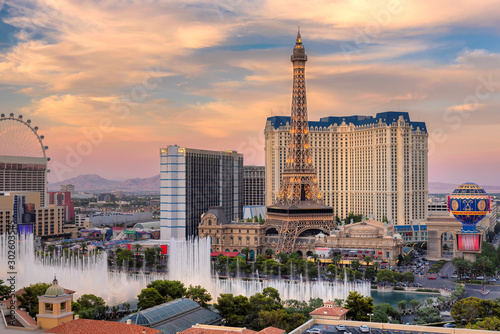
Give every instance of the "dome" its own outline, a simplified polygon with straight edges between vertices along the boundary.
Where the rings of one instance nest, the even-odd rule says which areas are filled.
[[[56,278],[54,278],[52,286],[51,286],[46,290],[45,295],[46,296],[61,296],[66,294],[64,288],[58,285],[58,282]]]
[[[464,183],[456,188],[449,197],[448,208],[458,221],[459,220],[463,225],[462,232],[468,232],[473,233],[477,232],[476,224],[484,218],[490,209],[490,198],[485,191],[485,190],[475,183]]]
[[[486,195],[486,193],[484,189],[478,185],[474,183],[469,182],[460,185],[451,193],[453,194],[468,195]]]

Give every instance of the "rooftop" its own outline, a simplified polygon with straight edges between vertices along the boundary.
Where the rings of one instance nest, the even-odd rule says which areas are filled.
[[[162,332],[159,330],[145,327],[133,324],[128,324],[121,322],[116,322],[97,320],[79,319],[70,321],[56,327],[46,330],[45,333],[70,334],[86,334],[90,333],[95,334],[120,334],[124,333],[129,334],[143,334],[145,329],[145,334],[158,334]]]
[[[386,111],[388,112],[377,113],[375,117],[371,116],[353,115],[355,116],[333,116],[323,117],[318,121],[309,121],[309,127],[318,127],[327,128],[336,124],[339,126],[344,122],[348,125],[352,123],[355,126],[365,126],[378,124],[380,122],[387,124],[391,124],[398,121],[399,117],[402,116],[404,120],[412,126],[415,131],[419,128],[422,132],[427,133],[427,130],[425,122],[411,122],[408,112]],[[290,116],[275,116],[271,117],[268,117],[267,121],[270,122],[274,129],[277,129],[281,126],[285,126],[290,123]]]

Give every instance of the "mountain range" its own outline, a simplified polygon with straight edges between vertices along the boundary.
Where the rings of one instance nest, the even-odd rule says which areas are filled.
[[[85,191],[86,192],[109,192],[117,190],[120,190],[128,192],[138,192],[136,193],[150,192],[159,193],[160,187],[160,176],[159,174],[155,176],[147,178],[139,178],[127,179],[123,181],[110,180],[102,177],[96,174],[85,174],[59,182],[51,183],[48,186],[49,190],[59,190],[61,184],[73,184],[75,187],[75,192]]]
[[[160,186],[160,174],[147,178],[139,178],[127,179],[123,181],[110,180],[95,174],[85,174],[59,182],[53,183],[49,183],[49,190],[59,190],[61,184],[74,184],[76,192],[84,191],[91,192],[108,192],[118,190],[129,192],[155,192],[155,193],[159,192]],[[458,184],[445,183],[441,182],[429,182],[429,193],[434,194],[449,194],[455,189]],[[483,188],[489,193],[500,193],[500,186],[491,186],[487,185]]]

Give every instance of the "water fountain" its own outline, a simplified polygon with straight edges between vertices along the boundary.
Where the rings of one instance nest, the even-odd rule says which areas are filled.
[[[261,291],[266,287],[272,287],[278,290],[282,299],[294,299],[307,301],[311,298],[320,298],[324,300],[345,299],[350,291],[356,290],[363,295],[370,296],[370,283],[341,282],[309,281],[302,282],[302,276],[298,282],[292,279],[288,280],[278,279],[274,280],[244,279],[238,272],[235,278],[219,279],[218,274],[212,275],[210,256],[210,239],[180,240],[171,240],[169,246],[168,275],[162,274],[156,274],[148,275],[144,273],[132,274],[124,272],[108,271],[107,264],[107,257],[105,253],[95,253],[89,256],[66,256],[62,254],[55,256],[36,257],[35,253],[33,235],[19,235],[16,240],[16,250],[15,269],[10,271],[16,271],[16,290],[37,282],[51,282],[56,275],[60,286],[76,291],[76,297],[83,294],[94,294],[105,299],[108,305],[113,305],[133,300],[148,283],[157,279],[166,279],[182,281],[186,287],[190,285],[200,285],[209,291],[214,300],[222,293],[250,296]],[[7,236],[3,234],[0,238],[0,278],[4,279],[11,276],[8,269],[9,252]]]

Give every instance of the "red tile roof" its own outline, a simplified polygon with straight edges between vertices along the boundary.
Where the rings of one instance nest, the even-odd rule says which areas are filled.
[[[157,334],[162,332],[159,330],[133,324],[128,325],[127,323],[117,322],[83,319],[79,319],[77,320],[73,320],[45,331],[46,333],[67,334],[143,334],[143,330],[146,330],[146,334]]]
[[[273,327],[268,327],[257,333],[262,334],[286,334],[286,332],[285,330]]]
[[[309,315],[317,315],[330,316],[334,316],[339,317],[347,313],[349,310],[345,308],[335,307],[321,307],[309,313],[311,314]]]
[[[17,309],[16,312],[19,316],[25,320],[29,325],[33,325],[36,326],[37,324],[37,323],[27,312],[23,310]]]

